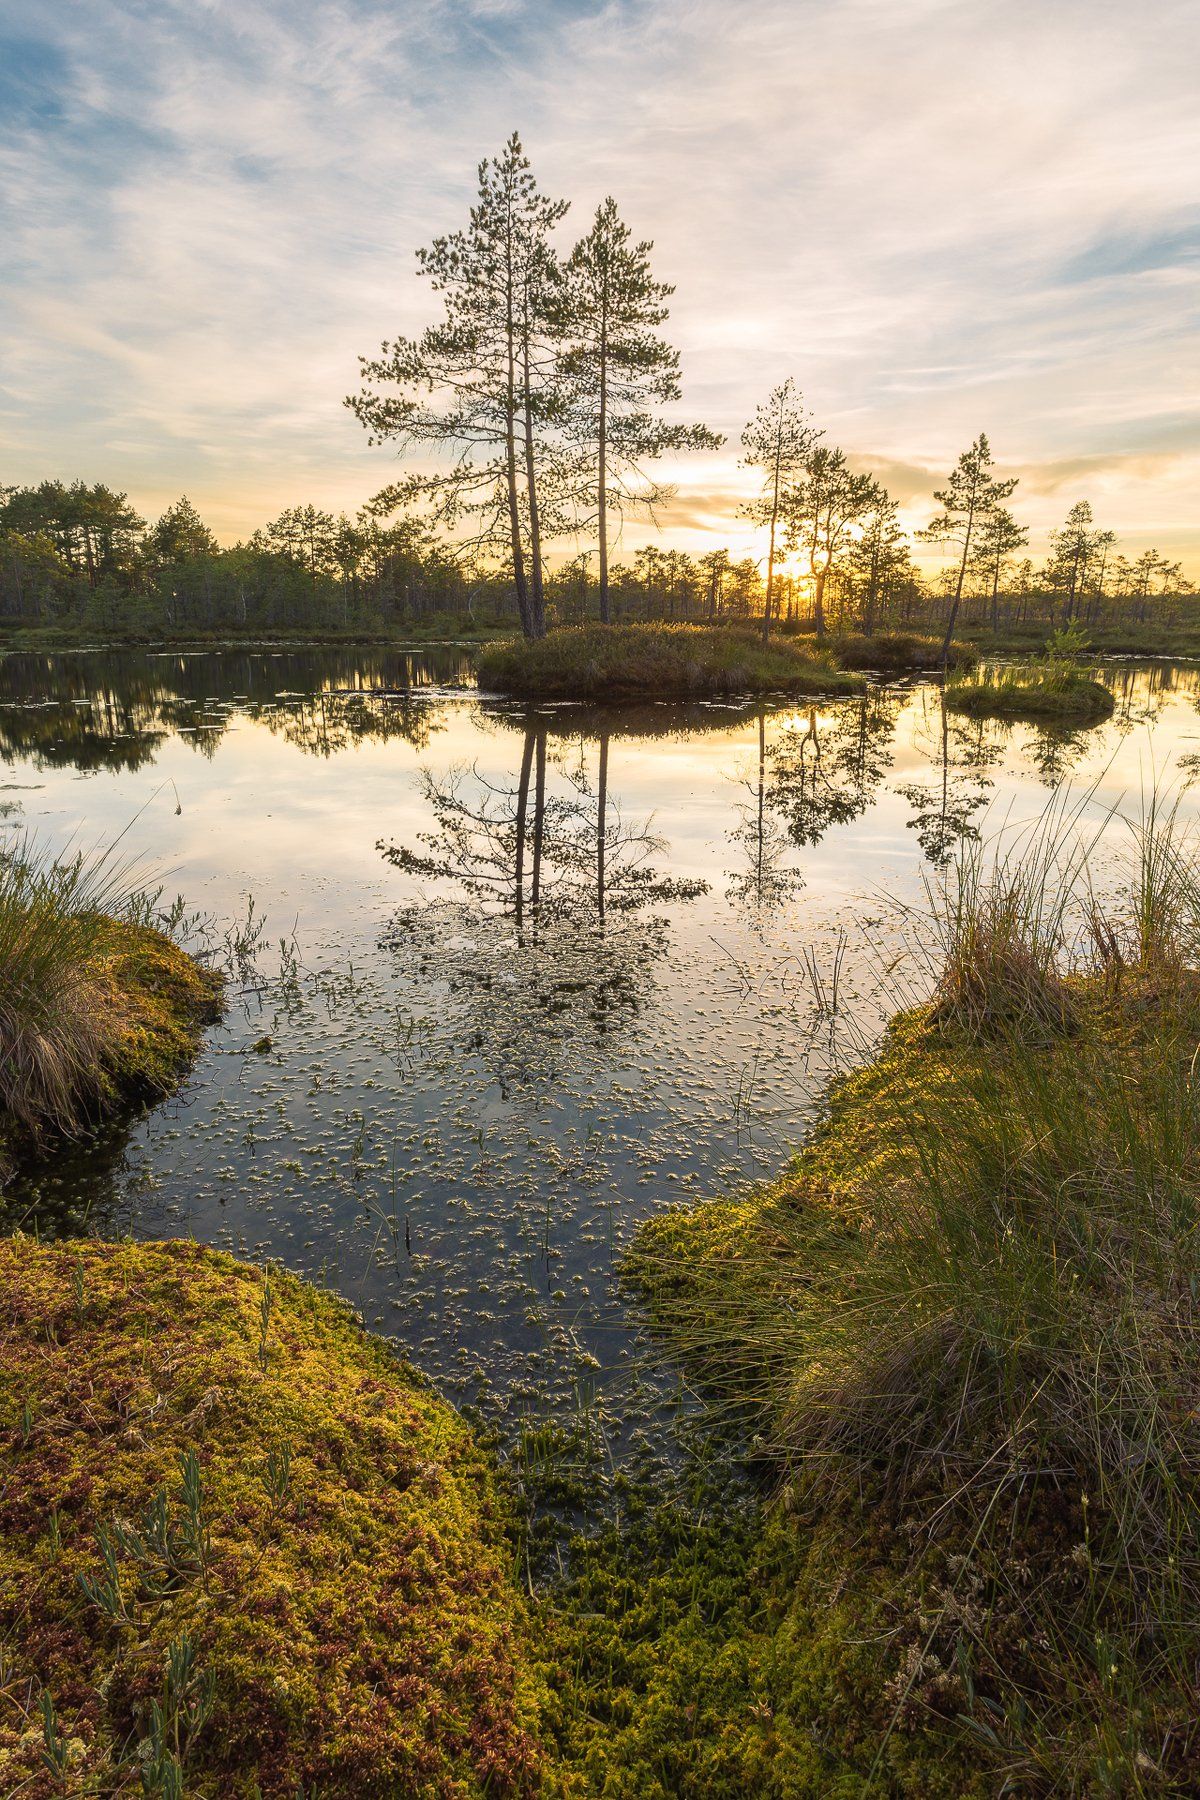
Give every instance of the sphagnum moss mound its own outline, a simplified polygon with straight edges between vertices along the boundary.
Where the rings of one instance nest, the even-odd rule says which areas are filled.
[[[841,695],[862,692],[862,679],[839,670],[831,659],[790,639],[776,638],[767,643],[748,631],[683,624],[636,624],[630,625],[565,627],[534,641],[512,640],[487,646],[480,654],[477,666],[480,689],[520,698],[613,701],[625,699],[666,699],[743,694]]]
[[[538,1791],[538,1688],[527,1667],[521,1604],[510,1581],[502,1502],[466,1426],[333,1299],[286,1275],[264,1272],[190,1243],[37,1245],[19,1236],[0,1242],[0,1628],[6,1655],[0,1722],[0,1792],[42,1797],[123,1791],[224,1797],[517,1795]]]

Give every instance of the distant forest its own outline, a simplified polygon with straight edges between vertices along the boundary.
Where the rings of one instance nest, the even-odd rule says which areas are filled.
[[[133,639],[250,632],[342,635],[517,622],[511,577],[502,570],[477,567],[412,517],[388,523],[365,510],[354,520],[307,505],[287,509],[244,542],[224,549],[185,497],[149,524],[123,494],[103,485],[47,481],[35,486],[0,489],[0,619],[6,626],[90,632]],[[1013,556],[975,560],[968,574],[959,623],[999,629],[1081,622],[1089,628],[1192,623],[1197,601],[1178,568],[1151,549],[1134,559],[1122,555],[1113,534],[1095,527],[1086,503],[1074,505],[1043,565]],[[613,618],[738,621],[761,617],[765,579],[760,565],[717,549],[698,556],[649,545],[612,567],[609,578]],[[830,629],[855,631],[940,626],[954,597],[955,567],[930,582],[915,568],[907,541],[876,545],[868,532],[850,541],[829,575],[823,607]],[[565,624],[596,616],[598,587],[590,558],[580,556],[546,572],[548,621]],[[812,583],[777,571],[773,607],[784,630],[813,628]]]

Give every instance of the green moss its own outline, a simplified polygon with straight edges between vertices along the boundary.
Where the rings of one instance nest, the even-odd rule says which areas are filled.
[[[265,1273],[189,1243],[37,1246],[20,1236],[0,1244],[0,1624],[7,1655],[0,1718],[0,1791],[40,1796],[141,1790],[136,1771],[160,1705],[168,1753],[182,1761],[187,1796],[392,1796],[532,1793],[538,1787],[538,1685],[528,1671],[525,1618],[510,1579],[504,1512],[492,1478],[463,1423],[359,1327],[344,1306],[288,1276]],[[195,1653],[192,1686],[182,1700],[168,1687],[168,1660],[186,1641]],[[44,1696],[50,1699],[67,1769],[63,1785],[47,1773]],[[151,1540],[150,1508],[162,1506],[168,1551],[133,1548],[132,1530]],[[180,1459],[194,1453],[202,1498],[189,1509]],[[98,1530],[116,1547],[109,1594]],[[189,1707],[200,1712],[211,1682],[210,1712],[189,1732]]]
[[[809,695],[841,694],[861,692],[862,681],[835,668],[829,660],[800,649],[781,637],[764,645],[757,635],[744,631],[688,625],[645,624],[607,627],[596,625],[562,628],[535,642],[515,640],[486,647],[477,660],[480,688],[529,699],[614,700],[780,692]]]

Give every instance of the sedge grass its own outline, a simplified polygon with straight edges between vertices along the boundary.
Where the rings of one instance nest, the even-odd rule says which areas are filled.
[[[660,699],[759,693],[823,695],[861,692],[863,683],[857,676],[840,671],[829,659],[779,637],[766,644],[749,631],[691,625],[642,624],[623,626],[592,625],[559,629],[536,641],[513,640],[487,646],[479,654],[477,669],[480,688],[524,698],[611,701],[644,698]]]
[[[29,837],[9,846],[0,858],[0,1124],[4,1135],[33,1139],[76,1132],[102,1109],[120,1085],[158,1087],[194,1022],[212,1011],[216,984],[158,932],[139,921],[139,889],[134,872],[110,851],[54,858]]]
[[[898,1015],[879,1055],[834,1090],[827,1119],[776,1186],[644,1227],[629,1268],[659,1327],[714,1403],[740,1413],[791,1507],[827,1518],[867,1496],[894,1521],[902,1550],[894,1604],[907,1659],[894,1669],[879,1729],[893,1731],[914,1708],[938,1715],[951,1737],[974,1736],[1017,1791],[1112,1792],[1196,1791],[1200,1768],[1194,1721],[1200,1610],[1200,1113],[1198,1101],[1200,883],[1174,807],[1151,798],[1132,830],[1133,856],[1119,897],[1098,900],[1087,879],[1096,840],[1071,839],[1052,818],[1024,851],[987,862],[970,850],[944,892],[931,894],[926,934],[940,960],[932,1001]]]

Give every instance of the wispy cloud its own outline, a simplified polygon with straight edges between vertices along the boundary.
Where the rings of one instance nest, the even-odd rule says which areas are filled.
[[[686,0],[276,0],[77,0],[40,11],[0,0],[0,184],[7,272],[0,397],[6,478],[73,472],[120,482],[152,508],[186,487],[228,536],[301,497],[354,507],[391,472],[340,405],[362,351],[429,315],[411,252],[464,214],[477,161],[519,126],[546,187],[574,199],[574,226],[611,190],[678,290],[673,324],[684,353],[688,412],[735,436],[762,391],[792,372],[833,437],[881,470],[916,519],[939,473],[980,428],[1022,481],[1031,523],[1043,532],[1078,491],[1137,544],[1156,534],[1177,553],[1200,543],[1194,505],[1200,438],[1195,346],[1200,145],[1192,87],[1200,24],[1193,0],[1055,0]],[[674,470],[680,498],[667,523],[678,541],[717,530],[745,485],[733,450]]]

